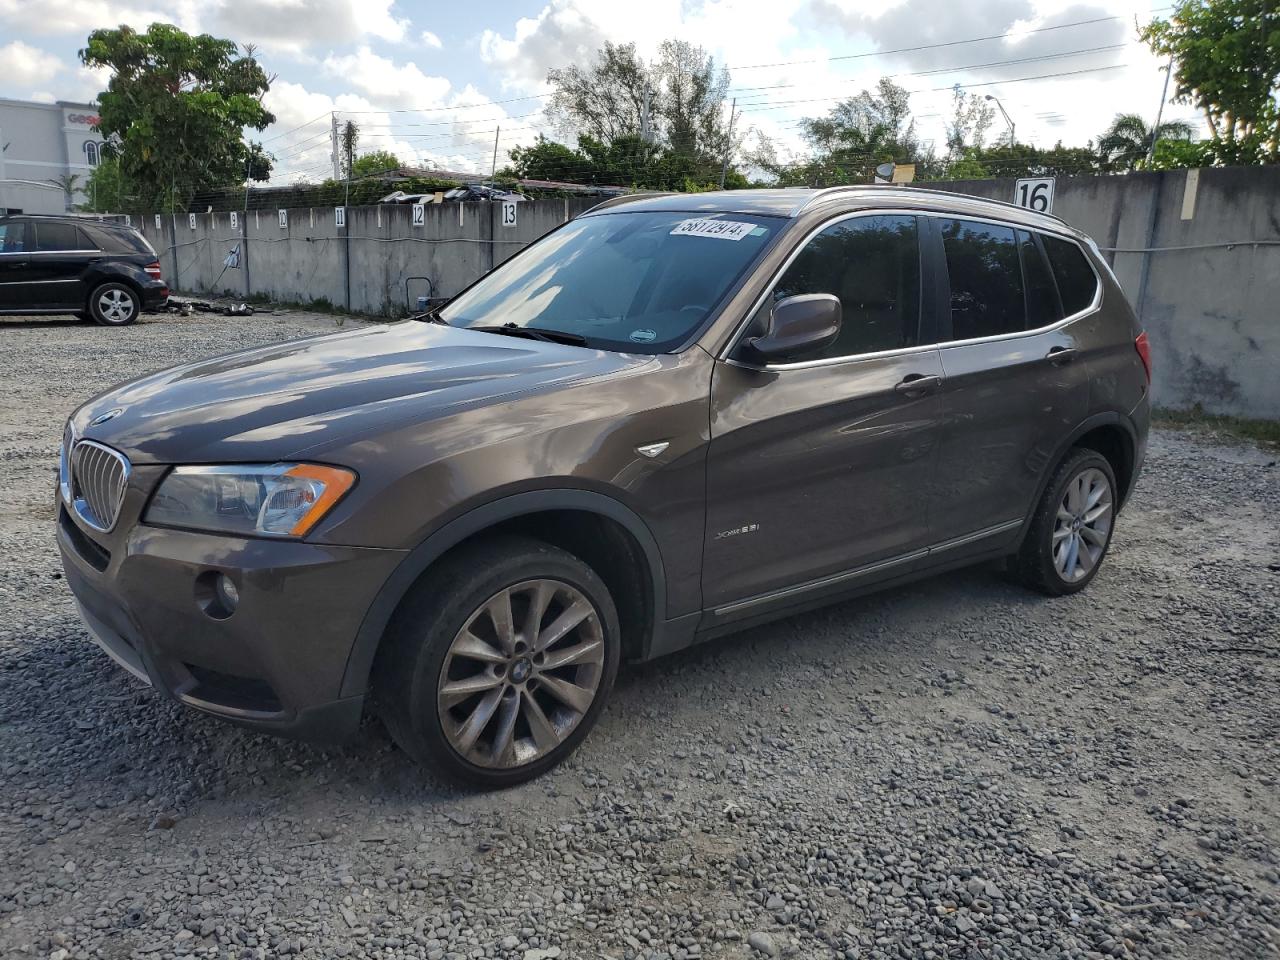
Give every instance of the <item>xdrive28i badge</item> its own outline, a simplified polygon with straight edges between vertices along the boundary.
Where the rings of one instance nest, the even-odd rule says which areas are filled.
[[[109,410],[97,416],[90,421],[90,426],[95,426],[100,425],[116,418],[124,412],[124,408],[117,407]]]

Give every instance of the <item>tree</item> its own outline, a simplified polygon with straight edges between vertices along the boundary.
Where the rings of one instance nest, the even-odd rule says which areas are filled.
[[[1141,116],[1134,114],[1118,114],[1110,126],[1098,140],[1098,152],[1104,166],[1111,170],[1131,171],[1137,168],[1145,159],[1152,145],[1153,133]],[[1183,121],[1169,121],[1160,124],[1155,133],[1155,140],[1190,140],[1193,133],[1191,125]]]
[[[702,175],[714,170],[717,181],[725,153],[731,154],[743,137],[740,130],[732,138],[725,100],[730,81],[729,73],[700,47],[682,40],[667,40],[660,45],[656,62],[650,64],[640,57],[634,44],[604,44],[592,63],[584,67],[575,64],[548,72],[548,83],[554,88],[547,111],[562,135],[583,137],[597,144],[608,146],[636,138],[689,159],[686,165]]]
[[[1139,34],[1155,53],[1172,58],[1174,65],[1175,101],[1194,104],[1204,115],[1211,132],[1212,154],[1219,163],[1274,163],[1280,160],[1280,113],[1275,100],[1280,80],[1280,7],[1272,0],[1179,0],[1170,18],[1152,20]]]
[[[401,162],[395,154],[385,150],[377,150],[364,153],[357,157],[352,164],[352,178],[357,179],[395,172],[400,168]]]
[[[124,192],[118,157],[104,157],[90,172],[84,191],[86,199],[81,209],[91,212],[118,212],[126,208],[126,198]]]
[[[347,120],[342,127],[339,139],[339,146],[341,153],[341,167],[345,179],[351,179],[354,175],[353,171],[355,155],[359,140],[359,127],[353,120]]]
[[[803,119],[800,123],[801,132],[814,150],[814,156],[779,178],[781,183],[789,185],[797,179],[810,186],[872,182],[874,167],[884,162],[905,163],[930,163],[933,153],[922,149],[911,113],[909,92],[886,77],[882,77],[874,92],[866,90],[840,103],[824,117]]]
[[[948,160],[955,162],[963,159],[971,148],[981,150],[984,144],[986,133],[994,119],[995,109],[975,94],[965,92],[958,83],[953,89],[953,111],[951,119],[945,124]]]
[[[65,199],[66,209],[71,210],[74,204],[74,196],[79,188],[80,175],[75,174],[64,174],[51,179],[50,182],[60,187],[64,191]]]
[[[251,46],[242,54],[234,42],[206,35],[192,36],[169,24],[154,23],[142,34],[127,26],[93,31],[79,55],[85,66],[112,70],[107,90],[99,95],[99,130],[105,138],[104,155],[119,159],[121,173],[137,186],[138,199],[144,206],[179,209],[198,191],[220,189],[243,183],[247,172],[254,180],[267,178],[271,162],[259,146],[256,150],[244,141],[243,129],[262,130],[276,119],[261,103],[272,82],[254,58]]]

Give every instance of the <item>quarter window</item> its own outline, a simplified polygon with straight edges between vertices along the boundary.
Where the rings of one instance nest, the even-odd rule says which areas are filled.
[[[1092,304],[1097,290],[1097,278],[1077,244],[1060,238],[1044,235],[1042,239],[1055,278],[1065,314],[1070,316],[1086,309]]]
[[[84,249],[79,239],[77,228],[74,224],[50,221],[35,224],[36,232],[36,250],[45,252],[66,251]]]
[[[920,292],[920,271],[917,218],[911,216],[887,215],[852,218],[830,226],[809,241],[780,279],[773,292],[772,303],[800,294],[828,293],[840,298],[842,309],[841,331],[836,340],[821,352],[804,356],[804,360],[841,357],[913,346],[919,342]]]
[[[974,221],[944,219],[941,223],[950,288],[952,340],[964,340],[1012,333],[1026,329],[1026,314],[1018,245],[1013,228]]]

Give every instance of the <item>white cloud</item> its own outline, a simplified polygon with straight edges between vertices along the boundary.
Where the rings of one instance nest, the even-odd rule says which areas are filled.
[[[0,25],[38,35],[71,34],[83,37],[95,29],[126,24],[142,30],[155,21],[173,23],[187,30],[197,29],[199,21],[198,11],[203,7],[194,0],[174,0],[153,4],[132,2],[128,0],[0,0]]]
[[[444,77],[427,76],[412,61],[400,64],[374,53],[367,45],[363,45],[353,54],[338,56],[330,53],[323,62],[324,69],[334,76],[342,78],[379,105],[406,108],[434,107],[441,105],[451,89],[451,82]]]
[[[20,86],[43,86],[53,79],[63,68],[61,59],[45,51],[20,41],[14,41],[6,45],[0,47],[0,71],[9,85]]]
[[[420,35],[420,42],[429,47],[437,49],[441,49],[443,45],[440,37],[436,34],[428,30],[423,30]]]

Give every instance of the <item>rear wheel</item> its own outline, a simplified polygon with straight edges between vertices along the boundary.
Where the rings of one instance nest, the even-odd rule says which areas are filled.
[[[1015,571],[1024,584],[1051,595],[1071,594],[1082,589],[1096,576],[1108,550],[1114,526],[1117,499],[1114,473],[1106,458],[1089,448],[1074,449],[1055,472],[1043,495],[1021,548],[1014,560]]]
[[[89,314],[98,324],[110,326],[124,326],[134,322],[141,311],[141,302],[136,292],[126,284],[112,282],[103,284],[96,288],[90,296],[88,303]]]
[[[463,549],[419,585],[396,617],[379,658],[374,684],[379,710],[395,740],[408,754],[457,778],[488,787],[508,786],[536,777],[568,756],[593,727],[613,684],[620,656],[620,635],[614,603],[602,581],[581,560],[554,546],[526,538],[505,537]]]

